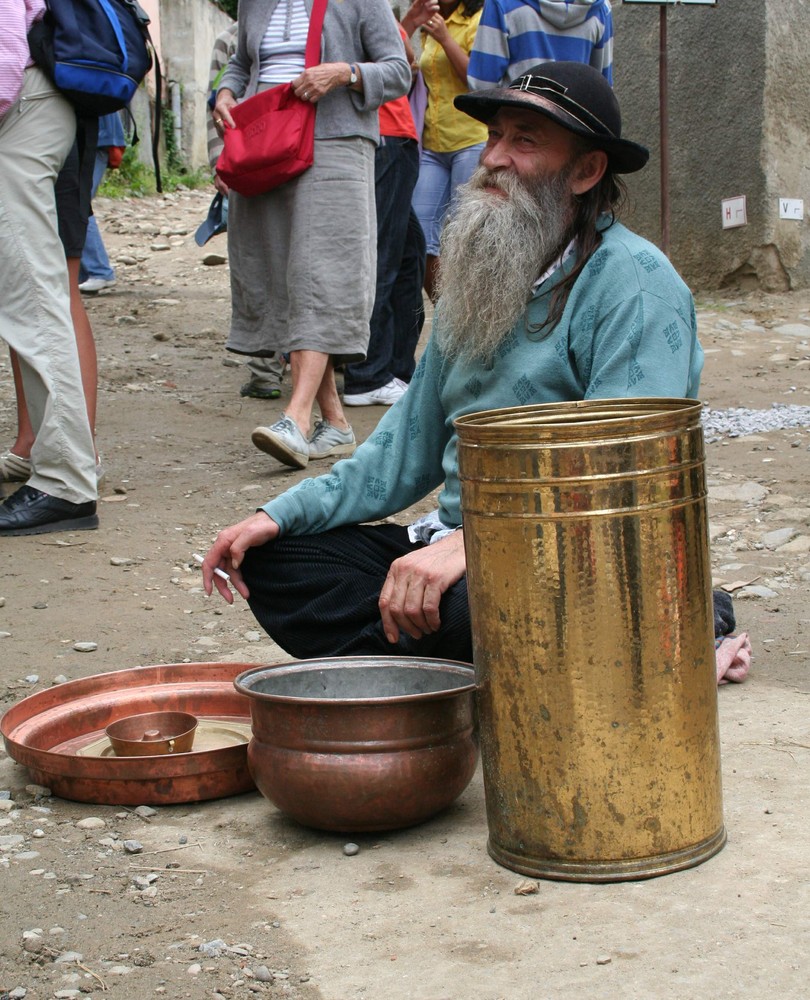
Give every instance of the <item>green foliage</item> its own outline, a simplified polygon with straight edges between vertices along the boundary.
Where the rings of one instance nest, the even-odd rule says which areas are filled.
[[[99,196],[115,198],[142,197],[156,194],[155,176],[153,168],[140,160],[136,148],[127,146],[120,168],[106,171],[98,192]],[[161,163],[162,186],[165,192],[171,192],[183,188],[196,188],[208,186],[211,182],[210,170],[206,167],[191,172],[179,155],[175,140],[171,112],[164,112],[164,134],[166,142],[166,161]]]
[[[218,6],[234,20],[238,19],[237,18],[238,0],[216,0]]]

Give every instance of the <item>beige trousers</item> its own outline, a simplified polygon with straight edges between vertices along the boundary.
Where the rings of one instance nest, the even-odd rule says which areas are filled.
[[[88,419],[70,310],[66,260],[58,233],[53,184],[75,138],[76,122],[73,109],[38,68],[27,69],[20,97],[0,122],[0,335],[19,356],[25,394],[36,439],[31,455],[33,473],[28,484],[51,495],[77,504],[97,497],[94,445]]]

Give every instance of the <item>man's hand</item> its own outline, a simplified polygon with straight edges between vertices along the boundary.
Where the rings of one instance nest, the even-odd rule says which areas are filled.
[[[464,576],[466,563],[462,532],[459,530],[435,543],[401,557],[392,563],[379,598],[379,607],[386,636],[389,642],[397,643],[401,630],[414,639],[436,632],[440,628],[439,603],[445,591]]]
[[[230,582],[241,596],[247,600],[249,591],[239,571],[245,553],[249,548],[262,545],[278,536],[279,532],[279,525],[261,510],[250,517],[221,531],[206,555],[202,565],[203,579],[205,592],[210,596],[215,585],[220,594],[229,604],[233,604],[233,597],[226,580],[213,572],[217,568],[230,575]]]

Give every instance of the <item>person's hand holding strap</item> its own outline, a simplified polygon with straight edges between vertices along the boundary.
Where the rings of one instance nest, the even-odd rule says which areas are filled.
[[[231,109],[238,103],[235,96],[231,90],[224,88],[218,92],[215,106],[213,112],[213,118],[215,126],[221,135],[225,126],[233,128],[235,124],[231,114]]]

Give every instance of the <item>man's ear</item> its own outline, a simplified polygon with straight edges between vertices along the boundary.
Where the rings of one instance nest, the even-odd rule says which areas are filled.
[[[598,184],[606,172],[608,165],[608,158],[605,150],[591,150],[580,155],[577,159],[571,180],[571,192],[576,195],[582,195]]]

